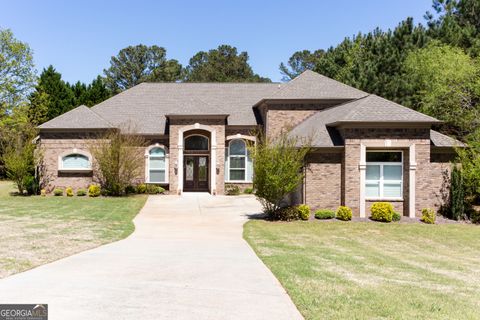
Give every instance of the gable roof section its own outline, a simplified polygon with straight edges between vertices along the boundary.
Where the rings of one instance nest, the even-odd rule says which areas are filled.
[[[84,105],[82,105],[65,113],[49,121],[44,123],[37,128],[42,129],[101,129],[112,128],[112,126],[104,119],[90,108],[89,108]]]
[[[368,95],[367,93],[337,81],[317,73],[310,70],[307,70],[289,82],[279,85],[279,89],[270,96],[266,96],[264,100],[287,99],[296,100],[335,99],[351,100],[360,98]]]
[[[91,108],[115,126],[119,126],[126,121],[130,120],[139,126],[140,133],[149,134],[165,134],[166,115],[172,114],[179,115],[185,114],[208,115],[218,114],[229,115],[228,120],[229,125],[257,125],[253,105],[267,95],[271,95],[278,88],[278,84],[272,83],[142,83],[115,96]]]
[[[375,95],[368,95],[368,96],[321,111],[315,113],[294,128],[290,133],[291,136],[296,136],[303,139],[307,138],[312,140],[311,142],[313,147],[330,147],[344,145],[337,132],[333,127],[343,123],[373,123],[377,122],[386,123],[423,123],[430,124],[440,122],[436,119],[415,111]]]
[[[441,122],[434,118],[413,110],[391,101],[372,94],[365,97],[332,108],[334,113],[337,114],[337,119],[329,123],[331,125],[342,123],[355,122],[395,122],[436,123]]]

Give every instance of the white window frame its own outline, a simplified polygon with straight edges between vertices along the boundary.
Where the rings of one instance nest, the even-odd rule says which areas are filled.
[[[92,170],[92,159],[91,155],[87,152],[74,148],[74,149],[70,151],[70,150],[63,153],[58,156],[58,171],[65,172],[79,173],[86,172],[91,172]],[[89,164],[88,168],[64,168],[63,164],[63,160],[64,158],[69,156],[73,156],[74,155],[80,155],[86,157],[88,160]]]
[[[252,183],[252,180],[247,180],[248,174],[248,149],[246,140],[241,138],[236,138],[229,140],[227,148],[227,162],[226,160],[227,165],[225,169],[225,182],[230,183]],[[244,170],[245,172],[245,179],[243,180],[234,180],[230,179],[230,161],[232,157],[239,158],[244,158],[245,160],[245,168],[243,169],[235,168],[232,170],[239,170],[237,171]],[[230,149],[231,143],[235,142],[233,141],[241,141],[244,143],[245,147],[245,154],[243,155],[230,155]]]
[[[161,185],[170,183],[169,182],[169,157],[168,148],[167,148],[163,145],[157,143],[146,148],[145,153],[145,182],[151,184],[161,184]],[[160,182],[158,181],[151,181],[150,178],[150,157],[151,159],[150,151],[155,148],[159,148],[164,150],[165,156],[164,155],[165,161],[165,166],[163,170],[165,171],[165,180]],[[162,171],[161,169],[153,169],[151,170]],[[153,156],[153,158],[158,158],[160,157]]]
[[[402,150],[367,150],[366,154],[375,152],[382,153],[401,153],[401,162],[370,162],[366,161],[366,168],[370,165],[376,165],[380,166],[380,180],[369,180],[365,177],[365,200],[403,200],[403,193],[404,181],[403,183],[404,175],[404,168],[403,163],[404,159],[404,155]],[[390,165],[401,166],[401,180],[385,180],[383,172],[384,172],[384,167]],[[384,185],[391,183],[400,183],[400,197],[388,197],[384,196]],[[367,196],[366,188],[368,184],[379,183],[379,197],[371,197]]]

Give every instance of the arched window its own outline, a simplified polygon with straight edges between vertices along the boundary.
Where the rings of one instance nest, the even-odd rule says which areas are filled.
[[[91,163],[89,157],[85,155],[74,153],[73,154],[69,154],[62,157],[61,160],[61,164],[60,169],[67,170],[90,170],[91,168]]]
[[[160,147],[154,147],[149,150],[148,155],[148,159],[147,163],[148,167],[148,173],[147,182],[152,183],[166,183],[167,181],[166,176],[167,178],[166,165],[166,154],[164,149]]]
[[[185,150],[190,151],[208,151],[209,149],[209,142],[207,137],[200,135],[193,135],[185,138]]]
[[[228,148],[226,150],[226,180],[233,182],[251,182],[253,174],[253,164],[248,149],[244,140],[238,139],[230,141]]]

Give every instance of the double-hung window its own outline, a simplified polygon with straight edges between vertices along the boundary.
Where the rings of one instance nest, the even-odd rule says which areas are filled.
[[[226,175],[226,180],[232,182],[251,182],[253,174],[253,164],[248,149],[244,140],[238,139],[230,141],[228,149],[226,151],[226,166],[227,170]]]
[[[367,199],[402,199],[403,183],[402,151],[367,151],[366,156],[366,183],[365,190]]]
[[[165,149],[158,147],[150,149],[148,157],[148,182],[153,183],[162,183],[166,182],[166,168]]]

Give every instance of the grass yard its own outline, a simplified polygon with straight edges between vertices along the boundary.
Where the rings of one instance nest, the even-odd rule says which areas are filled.
[[[136,196],[120,198],[56,197],[51,196],[45,197],[38,196],[28,197],[10,196],[9,192],[14,190],[12,182],[0,181],[0,278],[29,269],[36,266],[104,244],[125,238],[134,231],[134,226],[132,220],[144,205],[147,196]]]
[[[257,220],[248,222],[244,228],[244,237],[285,288],[300,311],[306,319],[480,319],[480,226],[457,224],[431,225],[391,223],[393,224],[341,222],[337,221],[308,223],[303,222],[275,223]]]

